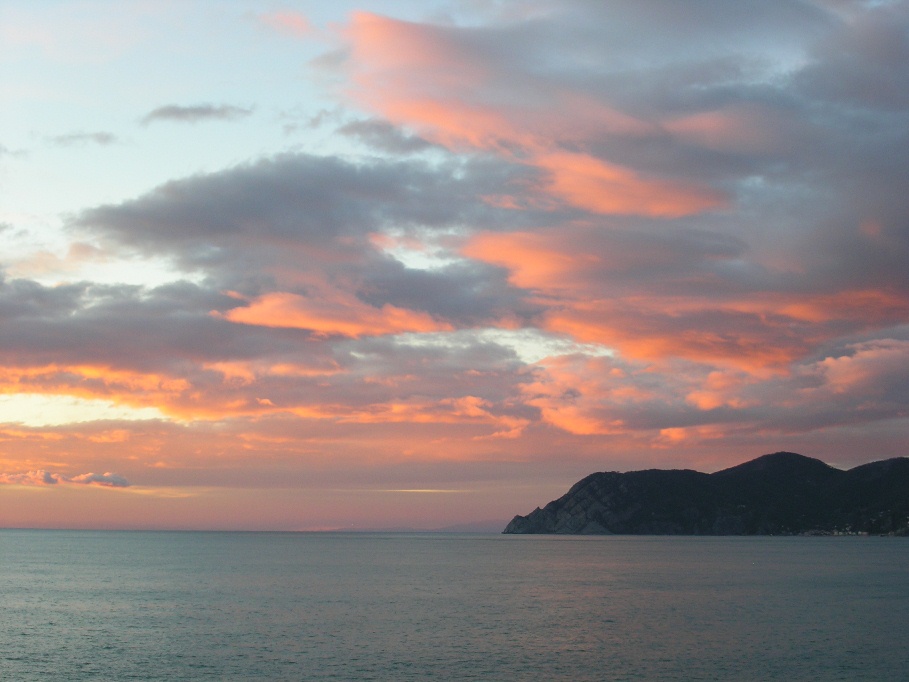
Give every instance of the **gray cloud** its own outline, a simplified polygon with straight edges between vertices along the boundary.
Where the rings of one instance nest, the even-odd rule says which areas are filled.
[[[408,154],[427,150],[435,146],[420,137],[403,133],[400,129],[385,121],[374,119],[360,120],[348,123],[339,128],[338,132],[344,135],[356,138],[376,150],[393,154]]]
[[[505,212],[493,210],[478,200],[478,194],[499,190],[518,177],[520,170],[493,163],[451,161],[440,166],[416,162],[372,161],[354,164],[337,158],[295,154],[286,154],[218,172],[169,182],[137,199],[118,205],[102,206],[82,212],[75,224],[106,232],[122,242],[182,251],[196,240],[214,247],[241,235],[251,239],[281,239],[305,243],[318,243],[344,236],[361,236],[384,227],[441,229],[476,219],[491,227]]]
[[[72,476],[51,472],[42,469],[18,474],[0,474],[0,484],[25,485],[51,485],[66,484],[87,485],[116,488],[123,488],[132,485],[122,476],[108,472],[101,474],[89,473]]]
[[[525,292],[508,284],[507,270],[475,262],[459,262],[432,270],[409,269],[396,262],[385,261],[382,267],[374,267],[363,274],[363,284],[359,294],[362,300],[377,306],[387,303],[409,309],[423,311],[455,322],[459,325],[478,326],[496,319],[513,318],[528,323],[545,308],[525,300]]]
[[[19,390],[34,392],[66,390],[103,398],[135,393],[134,375],[156,377],[141,390],[146,394],[160,393],[158,403],[174,409],[194,410],[245,409],[253,412],[333,405],[340,418],[408,397],[420,409],[428,409],[438,402],[472,394],[499,406],[518,395],[516,386],[528,378],[523,365],[511,350],[495,343],[462,337],[429,345],[398,338],[350,340],[316,338],[305,330],[233,324],[211,314],[241,304],[234,298],[185,282],[149,290],[138,287],[83,284],[49,287],[22,280],[0,282],[0,361],[8,368],[44,368],[24,374],[18,381]],[[72,366],[105,368],[100,374],[87,375],[68,369]],[[522,408],[500,408],[509,413]]]
[[[211,120],[232,121],[250,116],[253,112],[253,108],[246,108],[230,105],[216,105],[207,103],[194,105],[168,105],[159,107],[151,111],[141,119],[142,124],[147,124],[158,121],[170,121],[184,123],[194,123]]]
[[[22,149],[13,149],[0,143],[0,159],[7,157],[21,157],[25,155],[26,151]]]
[[[814,61],[798,74],[798,84],[812,95],[864,109],[880,109],[896,113],[904,112],[909,104],[909,71],[905,68],[909,59],[909,37],[905,28],[909,22],[909,7],[904,3],[890,3],[870,4],[857,11],[853,9],[841,23],[818,43],[812,54]]]
[[[900,266],[909,259],[909,218],[904,205],[909,116],[900,104],[906,96],[909,11],[903,3],[859,3],[831,8],[828,3],[750,3],[706,2],[688,5],[651,0],[609,3],[568,2],[538,3],[545,11],[480,29],[451,26],[424,27],[426,36],[434,36],[467,64],[484,78],[447,96],[484,110],[491,108],[529,136],[543,130],[552,144],[658,178],[696,179],[725,192],[730,198],[726,209],[659,223],[637,219],[595,219],[591,231],[557,220],[550,246],[583,262],[583,254],[599,265],[581,296],[597,298],[629,293],[694,293],[723,302],[733,292],[830,295],[848,290],[885,289],[905,297],[908,282]],[[633,118],[634,126],[590,120],[583,105],[566,111],[557,104],[574,98],[591,109],[601,105]],[[439,89],[416,68],[402,97],[434,101]],[[695,235],[725,249],[724,253],[697,252]],[[903,314],[896,304],[884,324]]]
[[[206,272],[214,286],[256,295],[271,291],[288,291],[305,295],[314,286],[342,288],[377,308],[388,303],[467,323],[499,315],[506,310],[526,315],[533,307],[522,303],[500,268],[467,263],[430,271],[407,268],[382,251],[370,236],[390,232],[420,239],[450,240],[455,247],[464,234],[479,225],[492,230],[533,219],[532,211],[522,216],[487,205],[478,195],[503,191],[522,171],[482,161],[438,163],[376,161],[355,164],[336,159],[302,155],[284,155],[216,173],[170,182],[135,200],[84,211],[74,224],[102,235],[125,248],[170,255],[189,270]]]
[[[66,147],[90,143],[105,146],[119,142],[117,136],[111,133],[102,131],[100,132],[77,132],[55,136],[48,138],[50,142],[57,146]]]
[[[0,353],[9,364],[49,365],[56,362],[77,364],[81,362],[147,371],[170,371],[179,373],[194,362],[249,358],[294,349],[306,335],[292,330],[271,334],[260,328],[231,324],[209,314],[212,310],[224,312],[241,303],[219,292],[188,283],[176,283],[148,290],[136,286],[77,284],[48,287],[26,280],[12,280],[0,283]]]
[[[266,428],[289,438],[376,438],[404,433],[420,438],[483,438],[519,423],[540,440],[526,446],[543,458],[567,443],[590,452],[589,419],[600,442],[632,432],[646,450],[659,438],[739,438],[820,432],[837,425],[871,425],[906,417],[909,224],[907,209],[906,16],[901,7],[853,5],[851,20],[819,3],[544,2],[551,13],[480,28],[408,25],[444,41],[455,68],[467,62],[483,78],[449,97],[511,125],[518,134],[473,147],[433,147],[432,163],[415,155],[434,144],[430,128],[370,118],[343,125],[338,132],[397,159],[353,161],[291,153],[166,183],[134,199],[84,210],[70,225],[115,249],[167,257],[198,280],[152,289],[73,284],[52,288],[21,280],[0,283],[0,350],[11,364],[87,363],[158,374],[184,383],[166,398],[170,407],[260,415]],[[702,184],[727,196],[726,204],[675,218],[607,215],[545,197],[547,171],[533,166],[534,144],[548,152],[584,155],[645,178]],[[225,319],[273,293],[288,294],[353,323],[359,309],[427,314],[439,328],[425,334],[347,335],[279,320],[274,327]],[[615,357],[560,356],[529,366],[510,346],[481,339],[473,330],[507,324],[610,346]],[[249,115],[249,109],[206,106],[158,108],[144,119],[189,121]],[[62,372],[24,378],[37,388],[68,382],[101,395],[118,390],[115,384]],[[433,96],[443,89],[435,75],[422,73]],[[411,249],[411,266],[394,251]]]
[[[97,485],[105,487],[129,487],[130,483],[122,476],[108,472],[102,474],[88,473],[75,476],[68,479],[68,482],[73,483],[87,485]]]

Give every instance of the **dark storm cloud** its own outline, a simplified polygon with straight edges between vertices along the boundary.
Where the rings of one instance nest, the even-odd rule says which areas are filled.
[[[207,103],[194,105],[168,105],[156,108],[144,116],[141,121],[144,125],[158,121],[170,121],[182,123],[194,123],[212,120],[232,121],[250,116],[253,112],[253,108],[246,108],[230,105],[216,105]]]

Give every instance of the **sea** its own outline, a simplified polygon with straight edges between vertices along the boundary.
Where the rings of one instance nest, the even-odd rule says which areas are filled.
[[[280,533],[0,530],[0,679],[13,682],[71,680],[661,680],[863,680],[904,682],[909,679],[909,539],[885,537],[595,537],[394,533]]]

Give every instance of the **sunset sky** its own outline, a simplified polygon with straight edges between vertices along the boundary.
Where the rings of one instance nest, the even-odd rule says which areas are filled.
[[[0,526],[313,530],[497,524],[541,506],[592,471],[674,467],[713,471],[771,452],[789,449],[843,468],[909,453],[909,5],[883,0],[414,0],[410,1],[2,0],[0,21]]]

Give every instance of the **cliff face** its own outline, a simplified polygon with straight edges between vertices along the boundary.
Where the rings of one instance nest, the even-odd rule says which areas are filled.
[[[909,458],[900,458],[867,464],[848,471],[837,470],[820,461],[792,453],[776,453],[712,474],[683,470],[650,470],[624,473],[606,472],[593,474],[576,483],[564,496],[524,516],[516,516],[505,529],[504,533],[751,535],[846,531],[876,533],[909,533]]]

